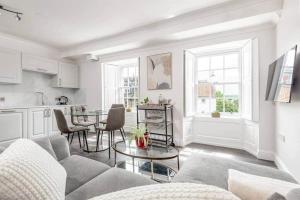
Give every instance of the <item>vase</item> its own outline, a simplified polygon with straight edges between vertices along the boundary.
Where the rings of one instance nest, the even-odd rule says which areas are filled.
[[[142,149],[146,149],[148,147],[148,143],[149,135],[148,133],[145,133],[143,138],[139,137],[141,138],[136,138],[138,137],[135,138],[136,144],[137,147]]]

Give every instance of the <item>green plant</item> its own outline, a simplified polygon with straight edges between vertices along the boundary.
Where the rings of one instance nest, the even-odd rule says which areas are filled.
[[[130,133],[130,137],[129,135],[130,144],[132,140],[136,140],[140,141],[138,140],[142,139],[144,140],[144,144],[147,144],[147,141],[144,134],[145,134],[146,130],[146,128],[144,127],[136,127],[138,128],[133,128],[131,132]]]
[[[146,104],[149,103],[149,98],[147,96],[144,100],[145,105]]]

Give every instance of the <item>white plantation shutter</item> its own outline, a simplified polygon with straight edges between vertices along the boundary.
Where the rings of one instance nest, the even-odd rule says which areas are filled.
[[[185,83],[185,97],[184,101],[185,107],[185,117],[189,117],[194,115],[196,111],[196,92],[197,88],[196,79],[197,78],[195,72],[197,71],[195,70],[196,64],[196,58],[193,54],[188,51],[185,51],[185,55],[184,53],[185,59],[184,73]]]
[[[242,49],[242,110],[243,114],[242,117],[247,120],[256,121],[258,120],[258,115],[259,107],[258,109],[259,101],[259,83],[258,60],[258,41],[257,39],[253,39],[246,43]]]
[[[104,96],[103,98],[104,102],[104,106],[103,104],[104,109],[109,109],[113,103],[118,103],[118,86],[119,82],[118,75],[118,69],[116,66],[107,64],[104,64],[103,67],[103,77],[104,87],[103,85],[104,92]]]
[[[252,41],[249,40],[242,49],[242,110],[243,118],[248,120],[252,120]]]
[[[259,51],[258,44],[259,46],[258,40],[257,38],[252,40],[252,121],[254,121],[258,122],[259,120],[259,89],[259,66]]]

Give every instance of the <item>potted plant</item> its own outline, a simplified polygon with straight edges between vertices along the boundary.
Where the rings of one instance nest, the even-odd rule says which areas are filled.
[[[149,134],[148,133],[144,127],[137,127],[139,128],[135,128],[131,131],[130,138],[131,141],[134,140],[136,141],[136,145],[139,149],[140,148],[144,149],[148,147]]]
[[[131,107],[127,107],[126,110],[126,112],[132,112],[132,108]]]
[[[214,118],[220,118],[220,112],[216,111],[215,111],[211,113],[211,116]]]
[[[146,104],[146,106],[149,102],[149,98],[147,97],[145,98],[144,99],[144,104]]]

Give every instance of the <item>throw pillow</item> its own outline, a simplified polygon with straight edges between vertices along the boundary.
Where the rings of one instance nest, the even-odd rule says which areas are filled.
[[[214,186],[200,184],[190,183],[168,183],[164,184],[158,184],[136,187],[135,187],[119,191],[102,195],[89,200],[116,200],[120,199],[125,200],[239,200],[239,198],[234,195],[230,192]]]
[[[0,197],[7,200],[14,200],[18,199],[27,200],[61,200],[65,199],[66,173],[65,169],[45,150],[37,144],[30,140],[26,139],[19,139],[10,145],[0,156]]]
[[[292,183],[276,179],[258,176],[245,173],[235,170],[229,168],[228,185],[228,190],[235,194],[237,196],[244,200],[268,199],[272,195],[277,192],[285,197],[289,191],[295,188],[299,188],[300,186],[297,184]]]

